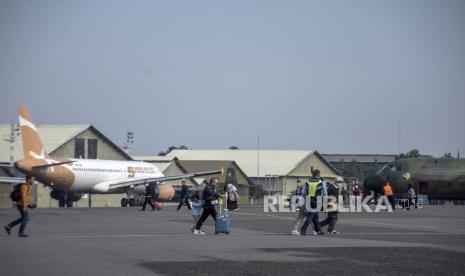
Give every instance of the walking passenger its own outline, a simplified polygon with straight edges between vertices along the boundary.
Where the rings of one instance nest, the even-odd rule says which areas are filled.
[[[152,199],[154,195],[154,190],[152,186],[146,181],[144,184],[145,186],[145,193],[144,202],[141,211],[145,211],[146,207],[147,204],[151,205],[152,211],[155,211],[155,206],[153,202],[152,203]]]
[[[9,224],[3,227],[9,236],[11,234],[11,230],[15,225],[21,224],[19,230],[19,237],[29,237],[25,232],[29,219],[29,209],[34,207],[31,200],[31,195],[30,191],[31,187],[35,182],[35,177],[31,176],[26,176],[26,182],[22,184],[17,184],[19,185],[18,192],[18,199],[16,203],[16,206],[21,216],[21,217],[15,220]]]
[[[303,199],[303,204],[299,206],[296,210],[298,213],[296,220],[293,226],[293,228],[291,232],[291,235],[300,235],[299,229],[301,225],[306,217],[307,213],[307,210],[305,204],[305,199]],[[300,202],[298,198],[300,197],[304,197],[306,196],[301,193],[302,187],[300,179],[297,180],[296,189],[293,195],[296,196],[295,202],[292,202],[292,204],[299,204]],[[292,201],[292,196],[291,199]]]
[[[219,186],[220,182],[218,178],[214,177],[215,178],[211,178],[210,183],[205,185],[202,198],[204,202],[203,207],[203,212],[199,220],[196,225],[194,232],[195,235],[205,235],[205,232],[201,230],[202,225],[208,217],[208,216],[212,216],[213,220],[216,221],[217,213],[215,207],[218,203],[218,199],[225,196],[217,193],[216,189]]]
[[[177,211],[179,211],[182,207],[185,204],[190,211],[191,209],[191,207],[189,201],[189,188],[184,180],[182,180],[181,197],[179,204],[177,208]]]
[[[239,210],[237,202],[239,198],[237,191],[238,190],[232,183],[228,184],[226,188],[227,198],[227,206],[228,210],[233,211],[237,211]]]
[[[407,210],[410,210],[410,207],[413,206],[414,206],[415,210],[417,210],[417,196],[414,189],[411,184],[408,184],[408,205]]]
[[[361,207],[357,205],[361,202],[362,194],[362,190],[359,186],[358,184],[359,183],[355,184],[352,190],[352,194],[354,198],[354,205],[356,210],[357,210]]]
[[[340,233],[333,228],[335,227],[338,217],[338,206],[339,188],[337,184],[335,183],[328,183],[327,187],[328,193],[328,194],[334,202],[330,202],[332,203],[332,207],[327,209],[327,218],[324,220],[320,222],[320,227],[324,227],[324,226],[328,225],[328,234],[333,235],[339,234]]]
[[[192,197],[192,214],[194,222],[193,227],[192,225],[191,231],[194,232],[195,228],[196,225],[199,220],[202,213],[202,207],[203,205],[200,200],[200,196],[199,196],[198,192],[195,192]]]

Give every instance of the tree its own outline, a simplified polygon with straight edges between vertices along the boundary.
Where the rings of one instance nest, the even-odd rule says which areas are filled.
[[[453,159],[454,157],[453,158],[452,153],[448,152],[445,152],[443,156],[441,157],[444,159]]]
[[[416,158],[417,158],[421,156],[421,155],[418,149],[411,149],[410,151],[405,154],[403,153],[400,154],[398,159]]]
[[[179,146],[169,146],[167,150],[165,151],[160,151],[158,154],[158,156],[165,156],[173,150],[179,149],[182,150],[187,150],[188,148],[187,146],[183,145]]]
[[[407,158],[416,158],[420,157],[420,153],[418,149],[412,149],[406,154]]]

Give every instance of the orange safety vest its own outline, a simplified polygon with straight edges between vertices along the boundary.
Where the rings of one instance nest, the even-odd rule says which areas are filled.
[[[387,196],[392,196],[393,194],[392,187],[390,185],[386,185],[382,188],[384,189],[384,194]]]

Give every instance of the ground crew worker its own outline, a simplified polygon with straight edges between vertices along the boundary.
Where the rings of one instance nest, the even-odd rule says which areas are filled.
[[[20,191],[20,197],[16,204],[17,209],[20,213],[21,217],[12,222],[4,227],[8,235],[11,235],[11,229],[18,224],[21,224],[19,231],[19,237],[29,237],[25,232],[29,219],[28,209],[34,207],[31,200],[31,195],[30,191],[31,187],[35,182],[35,177],[31,176],[26,176],[26,183],[21,184]]]
[[[388,200],[391,205],[393,210],[395,210],[395,204],[394,200],[393,191],[391,186],[389,182],[386,182],[384,188],[383,186],[384,194],[388,199]]]
[[[316,169],[312,173],[312,177],[303,186],[301,190],[301,194],[306,194],[306,200],[310,200],[310,206],[311,210],[308,211],[305,221],[301,228],[301,235],[305,235],[308,227],[310,223],[313,223],[314,228],[313,235],[321,235],[325,234],[321,230],[319,219],[319,211],[322,211],[316,209],[318,204],[317,203],[319,198],[323,203],[322,196],[327,196],[326,182],[320,179],[320,171]]]

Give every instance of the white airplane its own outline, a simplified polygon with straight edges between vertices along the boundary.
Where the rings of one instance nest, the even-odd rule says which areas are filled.
[[[225,170],[212,171],[170,176],[166,176],[153,164],[137,161],[121,161],[105,160],[58,158],[51,157],[46,153],[36,128],[26,107],[19,107],[19,119],[24,155],[24,159],[14,162],[14,167],[25,174],[33,176],[40,182],[52,188],[51,197],[58,200],[63,194],[67,203],[79,200],[83,194],[118,194],[125,193],[129,199],[123,198],[121,202],[122,206],[135,206],[134,196],[145,193],[144,183],[148,181],[154,188],[156,201],[169,201],[175,196],[175,190],[171,185],[163,184],[163,181],[182,179],[200,176],[219,174],[223,174]],[[0,182],[23,183],[25,178],[11,177],[0,177]],[[1,165],[4,167],[9,165]]]

